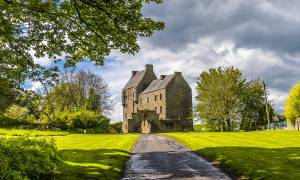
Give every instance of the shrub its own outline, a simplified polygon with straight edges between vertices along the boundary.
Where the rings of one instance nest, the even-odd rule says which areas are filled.
[[[55,145],[53,140],[41,139],[31,139],[27,137],[17,137],[5,138],[3,136],[0,140],[0,179],[48,179],[54,174],[58,167],[61,162],[60,155]]]
[[[213,130],[207,125],[203,123],[204,124],[199,124],[193,125],[193,130],[196,132],[211,131]]]
[[[109,133],[115,133],[113,134],[118,133],[122,133],[122,122],[115,122],[117,123],[110,124],[109,127]]]
[[[58,128],[62,130],[81,131],[86,130],[88,134],[89,133],[107,133],[109,130],[109,119],[103,115],[97,113],[93,111],[81,109],[80,110],[74,111],[64,111],[56,112],[54,118],[50,120],[45,116],[41,116],[42,121],[47,123],[51,128]]]
[[[104,133],[108,132],[109,123],[109,119],[106,117],[93,111],[85,110],[81,110],[71,113],[70,112],[68,117],[67,115],[67,125],[69,129],[88,129],[94,131],[92,132]]]
[[[8,126],[13,126],[26,125],[34,122],[35,120],[35,119],[34,115],[30,114],[28,109],[17,105],[12,105],[2,114],[0,116],[0,125],[3,126],[7,127]]]

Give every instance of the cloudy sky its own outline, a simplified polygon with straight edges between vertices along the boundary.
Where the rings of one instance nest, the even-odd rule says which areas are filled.
[[[300,81],[300,0],[254,0],[248,1],[240,0],[166,0],[163,5],[146,5],[143,10],[143,14],[165,22],[166,27],[163,31],[157,32],[151,37],[146,39],[139,39],[140,51],[136,56],[126,55],[116,52],[107,57],[104,67],[96,67],[88,62],[83,62],[77,65],[77,68],[90,70],[101,75],[105,81],[109,84],[115,104],[114,109],[110,116],[114,122],[122,119],[121,90],[131,76],[131,70],[142,70],[145,64],[153,64],[156,74],[169,74],[175,71],[181,71],[194,90],[196,82],[201,72],[213,67],[224,66],[236,66],[250,79],[259,78],[265,80],[269,90],[269,97],[272,101],[277,111],[282,112],[284,107],[284,101],[292,85]],[[41,59],[37,62],[47,65],[47,59]],[[32,83],[32,89],[38,89],[40,84]]]

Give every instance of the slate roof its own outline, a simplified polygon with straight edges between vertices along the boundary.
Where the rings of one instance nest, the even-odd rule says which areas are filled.
[[[127,83],[123,89],[128,89],[134,87],[136,87],[138,84],[142,79],[146,71],[144,70],[140,71],[138,71]]]
[[[152,92],[158,90],[166,88],[166,87],[171,80],[173,79],[174,75],[174,74],[166,76],[162,81],[161,79],[153,80],[149,85],[141,94],[144,94]]]

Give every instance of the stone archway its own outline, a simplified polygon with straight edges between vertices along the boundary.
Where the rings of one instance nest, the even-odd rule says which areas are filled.
[[[151,132],[151,123],[148,121],[147,120],[143,120],[141,123],[141,133],[146,134],[152,133]]]

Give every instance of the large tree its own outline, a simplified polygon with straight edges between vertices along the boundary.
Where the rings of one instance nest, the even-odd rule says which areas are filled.
[[[60,82],[52,88],[45,98],[45,103],[49,106],[48,108],[54,107],[53,110],[58,111],[71,110],[75,110],[85,108],[83,109],[90,110],[102,114],[106,114],[110,112],[112,108],[112,102],[108,86],[99,75],[89,72],[82,71],[78,73],[72,73],[66,74],[62,77]]]
[[[258,126],[265,125],[264,117],[265,113],[264,108],[264,97],[262,84],[259,80],[247,81],[241,71],[233,67],[224,68],[218,67],[220,68],[212,68],[207,71],[202,72],[196,88],[197,92],[196,100],[198,101],[196,108],[196,112],[205,123],[212,129],[220,131],[229,131],[234,129],[232,128],[249,129],[254,129]]]
[[[245,82],[244,78],[239,70],[232,67],[227,68],[213,68],[206,72],[201,73],[199,82],[197,82],[197,94],[196,99],[198,102],[196,108],[201,118],[211,125],[214,125],[216,129],[221,131],[228,130],[232,130],[231,121],[238,117],[238,110],[240,103],[239,99],[241,90]]]
[[[162,0],[62,0],[0,0],[0,77],[6,79],[18,88],[23,81],[28,77],[37,77],[42,80],[45,69],[37,64],[32,59],[46,56],[55,62],[61,58],[65,59],[66,65],[72,65],[84,59],[87,59],[94,62],[98,65],[103,65],[104,59],[114,49],[119,50],[124,53],[135,54],[139,49],[137,42],[138,36],[151,36],[154,31],[163,29],[164,25],[162,22],[157,22],[149,18],[144,17],[141,11],[144,3],[162,3]]]
[[[292,88],[286,100],[285,106],[285,110],[284,114],[287,120],[291,122],[294,126],[296,118],[300,118],[300,83],[298,83]]]

